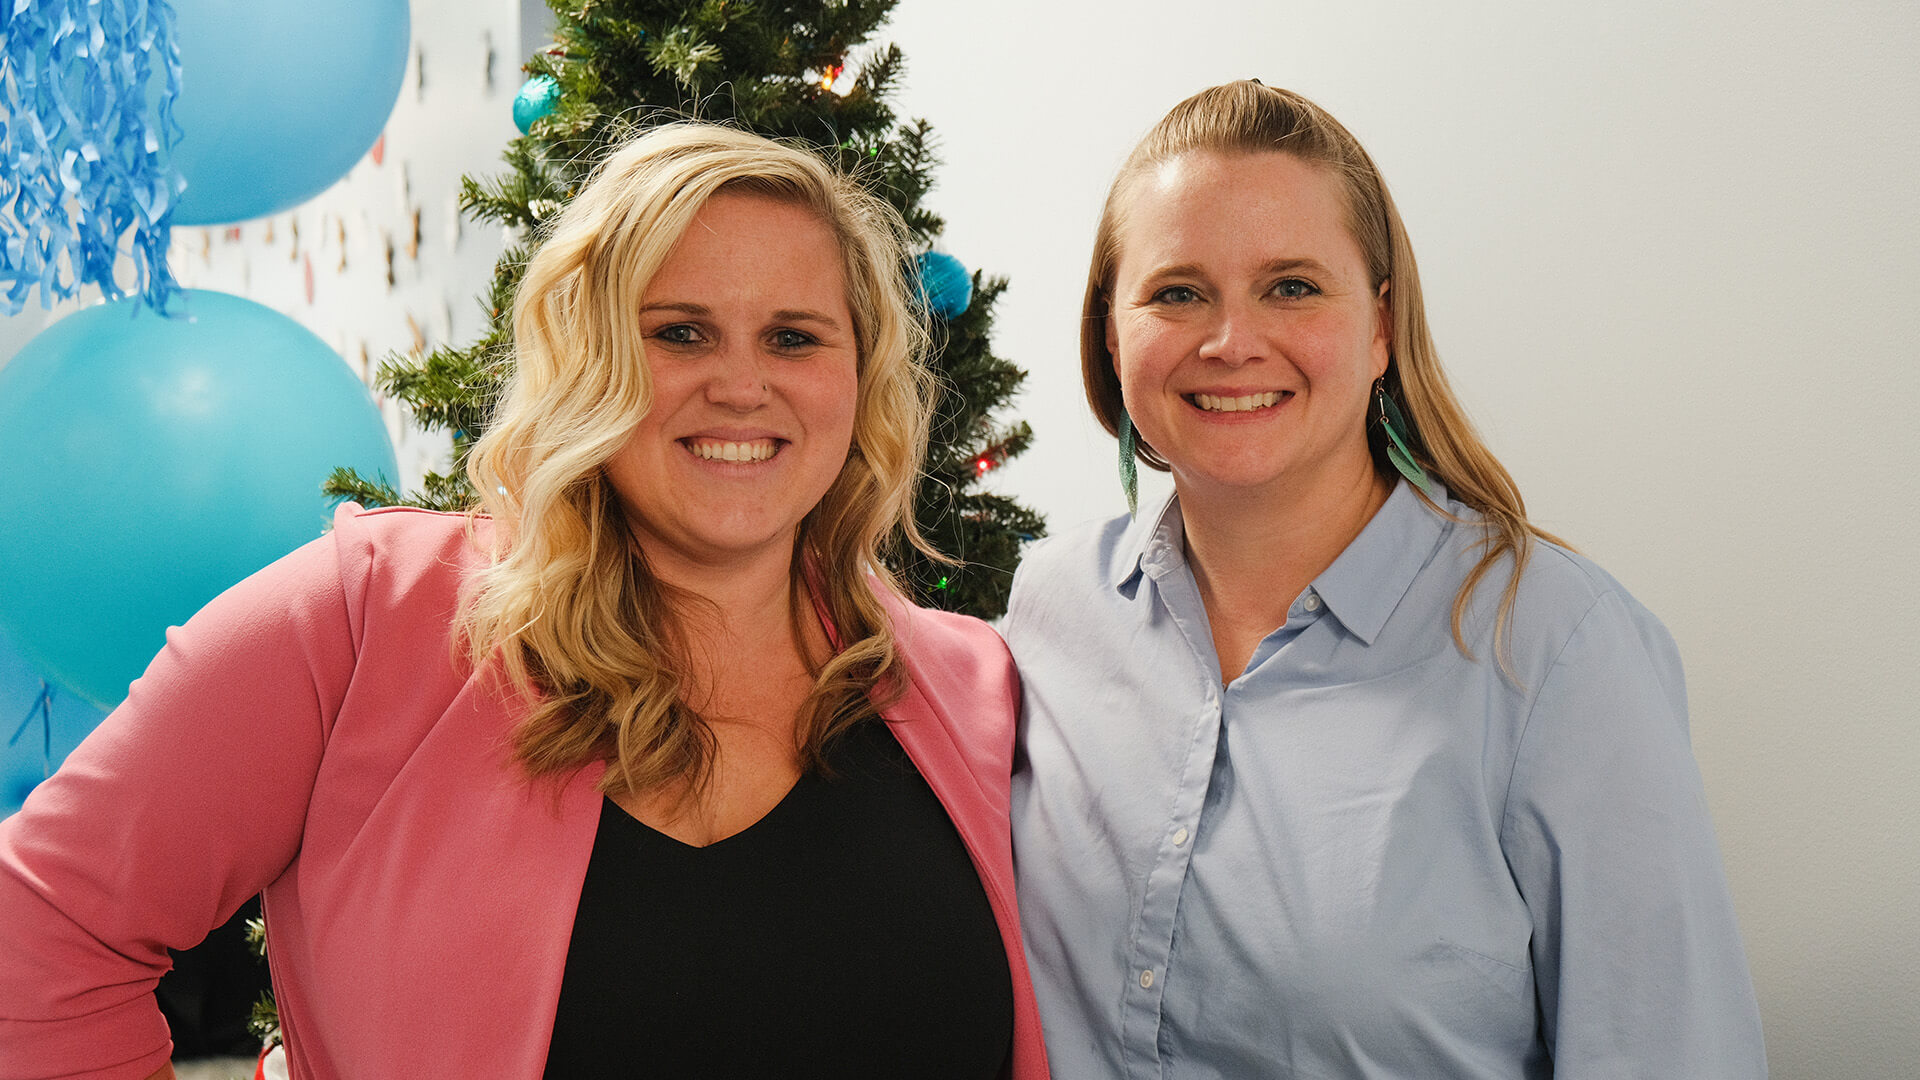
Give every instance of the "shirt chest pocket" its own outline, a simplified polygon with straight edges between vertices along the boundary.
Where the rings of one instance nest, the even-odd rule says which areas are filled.
[[[1464,993],[1494,991],[1531,1006],[1535,999],[1531,965],[1517,966],[1441,938],[1419,958],[1424,979],[1436,986],[1457,988]]]

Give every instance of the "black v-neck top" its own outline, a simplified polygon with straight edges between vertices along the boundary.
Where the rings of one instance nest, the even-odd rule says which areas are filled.
[[[984,1080],[998,1076],[1010,1052],[1013,1008],[1010,967],[984,890],[952,821],[884,723],[878,720],[858,725],[829,750],[833,779],[805,773],[781,802],[750,828],[704,848],[691,847],[642,824],[606,799],[577,910],[546,1070],[547,1078],[644,1077],[901,1077]]]

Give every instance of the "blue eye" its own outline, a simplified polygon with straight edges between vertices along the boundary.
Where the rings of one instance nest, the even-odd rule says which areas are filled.
[[[800,331],[784,328],[773,332],[772,341],[775,348],[786,350],[801,349],[816,343],[815,339],[810,335]]]
[[[1310,282],[1297,278],[1288,278],[1282,280],[1275,285],[1272,291],[1278,296],[1288,299],[1297,299],[1316,294],[1320,291]]]
[[[696,344],[702,340],[699,330],[690,324],[674,324],[661,328],[655,332],[654,336],[666,343],[678,345]]]
[[[1164,288],[1155,293],[1153,298],[1155,302],[1174,304],[1185,304],[1193,302],[1198,299],[1197,291],[1190,287],[1182,285],[1176,285]]]

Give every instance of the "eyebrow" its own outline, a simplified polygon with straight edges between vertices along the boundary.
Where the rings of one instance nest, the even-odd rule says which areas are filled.
[[[1167,278],[1183,277],[1192,278],[1206,277],[1199,267],[1192,264],[1177,264],[1160,267],[1143,276],[1142,282],[1152,282]]]
[[[810,309],[779,309],[772,313],[773,322],[811,322],[838,328],[840,323],[828,314]],[[650,304],[641,307],[641,314],[656,312],[677,312],[693,316],[706,317],[712,315],[712,309],[706,305],[694,302],[673,301]]]
[[[1333,276],[1331,269],[1317,260],[1309,257],[1280,258],[1265,264],[1262,269],[1267,273],[1272,274],[1288,273],[1296,271],[1304,271],[1325,277]]]
[[[825,313],[809,309],[779,309],[772,314],[775,321],[790,322],[813,322],[832,327],[839,327],[839,321]]]
[[[1324,264],[1310,257],[1291,257],[1272,260],[1260,267],[1263,275],[1280,274],[1303,271],[1323,277],[1333,277],[1332,271]],[[1155,281],[1163,279],[1180,277],[1203,278],[1207,276],[1201,268],[1193,264],[1183,263],[1158,268],[1144,277],[1142,281]]]

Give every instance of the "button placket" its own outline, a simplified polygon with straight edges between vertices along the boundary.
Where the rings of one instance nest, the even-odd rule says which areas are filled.
[[[1141,1068],[1157,1069],[1161,1004],[1178,906],[1191,860],[1191,829],[1181,824],[1171,833],[1162,832],[1155,865],[1148,875],[1132,937],[1131,978],[1124,1003],[1121,1030],[1122,1060],[1130,1076]],[[1223,701],[1217,693],[1209,691],[1205,697],[1205,710],[1194,717],[1192,739],[1171,810],[1175,822],[1197,820],[1209,787],[1223,714]]]

